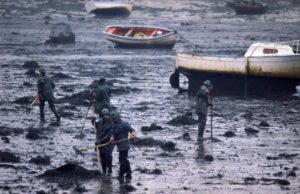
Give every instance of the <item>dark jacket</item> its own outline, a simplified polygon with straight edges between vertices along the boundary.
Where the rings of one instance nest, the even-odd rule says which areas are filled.
[[[207,109],[210,104],[209,95],[209,91],[206,85],[201,85],[201,86],[197,92],[196,97],[196,112],[197,114],[201,113],[203,114],[207,114]]]
[[[115,139],[115,141],[124,140],[124,139],[128,139],[128,133],[132,133],[130,132],[134,131],[132,127],[126,122],[125,122],[120,119],[115,123],[114,122],[113,129],[113,136]],[[130,145],[129,141],[123,141],[119,143],[117,143],[117,147],[119,152],[121,151],[128,150],[130,149]]]
[[[107,120],[105,120],[101,118],[98,122],[94,123],[96,124],[96,144],[101,144],[108,143],[112,135],[112,127],[113,125],[111,119]]]
[[[37,82],[38,94],[41,95],[42,99],[42,100],[49,101],[54,101],[55,99],[53,94],[53,90],[55,87],[55,85],[52,79],[49,77],[45,75],[41,75],[38,80]]]
[[[96,145],[108,143],[112,135],[112,127],[113,125],[111,119],[107,120],[106,121],[101,118],[98,122],[96,122],[92,120],[92,125],[94,125],[95,123],[96,129]],[[114,147],[114,145],[107,145],[100,148],[101,152],[105,153],[112,154]]]
[[[110,103],[111,91],[109,87],[105,84],[101,85],[99,85],[95,90],[95,100],[96,98],[95,112],[99,114],[103,108],[106,108],[110,110]]]

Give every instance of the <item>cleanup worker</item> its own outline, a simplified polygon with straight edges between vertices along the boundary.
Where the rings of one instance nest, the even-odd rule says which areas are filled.
[[[60,120],[60,117],[55,108],[54,102],[55,100],[55,98],[53,94],[53,90],[55,87],[55,85],[52,79],[46,75],[46,72],[44,68],[39,68],[40,76],[37,82],[37,87],[38,91],[37,93],[39,101],[40,116],[40,120],[43,122],[45,122],[44,110],[45,102],[48,101],[49,106],[52,112],[55,114],[57,122],[61,121]]]
[[[97,123],[95,117],[92,118],[92,125],[96,127],[96,145],[104,144],[108,143],[112,135],[112,122],[109,111],[108,109],[104,108],[101,112],[101,117]],[[101,163],[103,175],[106,175],[111,176],[112,172],[112,154],[114,147],[114,145],[108,145],[101,147],[98,149],[101,160]]]
[[[198,116],[198,141],[203,139],[203,136],[205,128],[207,117],[207,112],[208,106],[212,106],[211,101],[210,95],[213,89],[213,86],[210,80],[205,80],[197,92],[196,97],[196,112]]]
[[[132,177],[131,172],[131,168],[130,163],[128,159],[128,153],[130,148],[130,144],[129,139],[134,139],[136,135],[134,130],[128,123],[121,120],[119,113],[115,112],[112,113],[113,127],[113,133],[109,143],[113,143],[119,141],[121,141],[117,143],[117,147],[119,154],[119,162],[120,166],[119,173],[118,177],[120,181],[123,181],[124,176],[124,174],[127,179],[131,179]],[[130,135],[128,140],[128,137],[129,133]]]
[[[106,80],[105,78],[101,78],[98,83],[98,85],[93,92],[93,96],[95,100],[95,111],[98,115],[99,113],[99,118],[101,117],[101,113],[102,109],[106,108],[106,109],[110,110],[111,108],[110,99],[111,95],[111,91],[109,87],[105,84]]]

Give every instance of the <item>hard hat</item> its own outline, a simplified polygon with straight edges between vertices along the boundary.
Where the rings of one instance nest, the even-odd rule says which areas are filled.
[[[206,80],[202,83],[207,86],[212,86],[212,84],[210,80]]]

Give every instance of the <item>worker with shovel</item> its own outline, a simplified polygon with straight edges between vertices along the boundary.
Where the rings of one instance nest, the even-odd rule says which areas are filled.
[[[112,116],[113,124],[113,133],[111,138],[109,142],[112,143],[116,142],[118,151],[119,153],[119,165],[120,163],[119,175],[118,177],[120,181],[124,181],[124,174],[126,178],[126,179],[130,180],[132,177],[131,172],[131,168],[130,163],[128,159],[128,154],[130,147],[130,142],[126,140],[132,139],[134,139],[136,135],[134,129],[126,122],[122,120],[121,120],[120,116],[117,112],[113,112],[111,116]],[[128,135],[130,132],[130,136],[129,139],[128,139]]]
[[[213,86],[210,80],[205,80],[197,92],[196,97],[196,112],[198,116],[198,141],[202,141],[206,123],[207,117],[207,112],[208,106],[212,106],[211,98],[210,96],[213,89]]]
[[[95,117],[92,118],[92,125],[96,127],[96,146],[99,145],[108,143],[112,135],[112,125],[113,125],[111,120],[109,110],[105,108],[101,110],[101,117],[97,123]],[[98,148],[97,150],[99,153],[101,160],[102,173],[105,175],[111,176],[112,172],[112,153],[114,148],[114,144],[109,144],[109,145]]]
[[[106,108],[106,109],[110,110],[111,106],[110,102],[111,92],[110,88],[108,87],[106,83],[106,79],[104,78],[100,78],[98,85],[92,93],[93,96],[95,100],[95,112],[100,115],[98,116],[101,117],[101,113],[102,109]]]
[[[61,121],[60,120],[60,117],[55,108],[54,102],[55,100],[53,93],[53,89],[55,88],[55,85],[52,79],[46,75],[46,72],[44,68],[39,68],[40,76],[37,82],[38,95],[40,114],[40,118],[41,122],[45,122],[44,110],[45,102],[48,101],[49,106],[52,112],[55,114],[57,122]]]

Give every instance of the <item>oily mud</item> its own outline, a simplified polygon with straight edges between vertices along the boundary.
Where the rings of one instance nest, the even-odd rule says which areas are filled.
[[[276,95],[244,98],[237,96],[218,96],[214,98],[213,114],[209,114],[203,142],[197,143],[197,117],[194,111],[195,100],[185,92],[187,85],[185,76],[180,78],[183,89],[180,93],[170,87],[169,76],[174,72],[176,52],[187,51],[238,56],[242,55],[251,43],[258,41],[286,41],[299,39],[300,6],[297,0],[264,1],[270,6],[264,15],[243,16],[237,15],[223,2],[215,0],[157,1],[134,1],[133,13],[127,17],[101,18],[86,14],[83,0],[47,1],[35,1],[31,0],[17,1],[1,0],[0,5],[0,146],[0,193],[182,193],[299,193],[300,189],[299,167],[300,163],[299,137],[300,133],[300,102],[289,95],[277,97]],[[83,131],[84,139],[74,138],[80,134],[88,107],[90,90],[101,77],[105,77],[113,91],[111,102],[120,113],[123,119],[128,122],[136,129],[138,138],[133,141],[129,157],[132,165],[133,177],[130,182],[119,182],[116,178],[119,166],[117,150],[113,155],[113,174],[112,178],[99,176],[96,155],[93,149],[89,149],[82,155],[76,153],[73,147],[84,148],[94,145],[95,140],[90,122],[93,113],[90,111]],[[159,49],[131,49],[117,48],[101,34],[105,27],[113,24],[158,26],[171,28],[177,30],[177,41],[173,50]],[[44,67],[48,75],[55,78],[55,93],[57,108],[63,116],[59,124],[50,110],[46,105],[46,123],[40,123],[38,105],[34,103],[29,114],[26,110],[36,95],[36,78],[39,67]],[[51,26],[58,23],[68,24],[75,36],[75,44],[44,44],[51,34]]]

